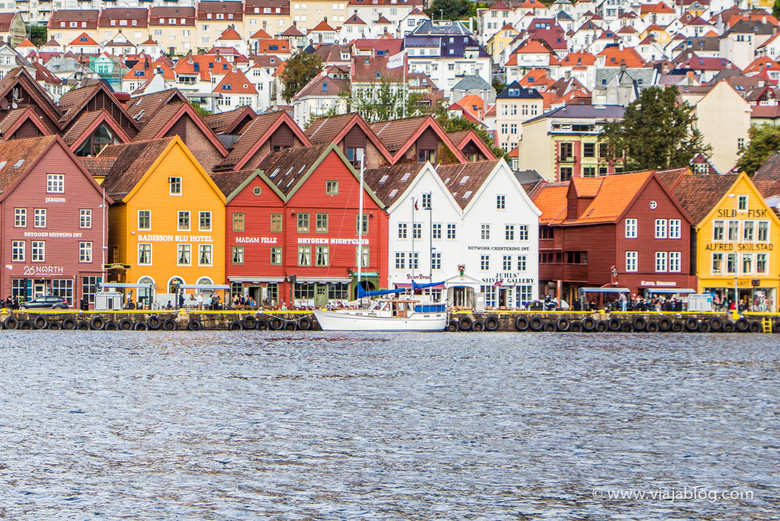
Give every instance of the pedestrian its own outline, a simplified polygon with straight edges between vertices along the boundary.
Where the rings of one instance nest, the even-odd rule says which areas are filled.
[[[197,309],[199,310],[203,310],[203,294],[201,293],[199,293],[197,297]]]

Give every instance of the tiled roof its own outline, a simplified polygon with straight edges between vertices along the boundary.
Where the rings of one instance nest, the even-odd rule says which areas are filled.
[[[57,137],[52,135],[36,138],[12,140],[0,142],[0,193],[4,193],[16,183],[25,173],[28,169],[30,165]]]
[[[438,167],[437,173],[444,183],[458,205],[463,209],[471,202],[477,192],[491,173],[495,168],[499,161],[494,160],[492,161],[484,161],[454,165],[442,165]]]
[[[305,132],[313,144],[323,144],[332,142],[336,137],[344,128],[348,124],[358,115],[355,113],[319,118],[314,119]]]
[[[537,187],[531,195],[533,202],[541,212],[539,219],[539,224],[549,224],[565,219],[567,210],[567,196],[569,188],[569,182],[561,183],[544,183]]]
[[[772,153],[769,157],[753,176],[752,180],[761,192],[764,197],[780,195],[780,153]]]
[[[77,157],[86,170],[94,177],[105,177],[109,174],[116,159],[115,157]]]
[[[404,145],[423,124],[427,120],[428,116],[421,116],[416,117],[376,123],[370,125],[371,128],[386,148],[392,152],[396,151]]]
[[[247,170],[233,171],[228,171],[216,173],[210,173],[210,176],[215,183],[225,196],[228,197],[251,176],[255,173],[256,170],[252,169]]]
[[[310,168],[323,154],[331,144],[322,144],[307,147],[288,149],[268,154],[258,165],[258,169],[262,170],[268,179],[287,197],[301,180]]]
[[[389,166],[364,171],[364,181],[371,189],[383,204],[390,206],[399,200],[402,195],[414,181],[422,170],[425,165],[421,163],[406,163],[393,166]]]
[[[244,94],[257,95],[257,90],[250,80],[246,77],[244,73],[239,70],[228,72],[214,89],[214,93],[231,94]]]
[[[130,192],[148,171],[161,154],[175,138],[171,137],[131,143],[129,144],[108,146],[102,150],[98,157],[103,158],[115,158],[110,172],[106,177],[102,184],[106,192],[116,201],[122,201],[126,195]]]
[[[229,131],[238,131],[242,129],[232,129],[236,123],[248,116],[251,120],[258,114],[249,106],[241,106],[231,111],[207,115],[204,119],[208,126],[217,134]]]
[[[131,117],[141,125],[145,124],[148,120],[164,106],[169,103],[178,101],[183,102],[187,101],[185,96],[177,89],[169,89],[140,96],[132,97],[127,103],[126,108]]]
[[[694,224],[699,224],[722,198],[727,194],[737,179],[738,175],[712,175],[687,173],[687,169],[656,173],[658,177],[673,194],[680,204],[692,218]]]
[[[222,167],[231,167],[237,164],[268,131],[278,120],[284,116],[285,111],[276,111],[258,115],[247,127],[242,133],[227,157],[220,165]]]
[[[63,137],[63,141],[69,146],[73,143],[103,114],[107,114],[106,110],[102,110],[97,111],[85,112],[80,116]]]

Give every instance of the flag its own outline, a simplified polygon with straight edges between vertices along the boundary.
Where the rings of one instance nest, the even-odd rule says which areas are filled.
[[[414,205],[414,210],[417,211],[419,210],[418,204],[418,200],[417,199],[413,199]]]
[[[404,65],[404,58],[406,51],[405,49],[397,54],[390,56],[387,63],[387,69],[392,69],[400,67]]]
[[[497,279],[493,286],[495,288],[500,287],[503,283],[503,279]]]

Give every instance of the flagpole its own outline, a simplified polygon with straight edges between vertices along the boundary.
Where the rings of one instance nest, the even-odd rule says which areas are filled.
[[[357,284],[359,289],[361,287],[362,273],[362,248],[363,224],[364,215],[363,217],[364,175],[364,156],[361,157],[360,172],[360,184],[359,203],[358,226],[358,280]]]
[[[410,262],[411,266],[412,281],[414,281],[414,258],[415,250],[414,245],[415,223],[415,210],[416,202],[414,197],[412,197],[411,202],[412,202],[411,209],[412,213],[411,220],[411,250],[412,250]]]

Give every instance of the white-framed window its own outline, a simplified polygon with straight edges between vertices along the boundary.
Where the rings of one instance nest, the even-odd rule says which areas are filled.
[[[497,195],[496,198],[496,209],[503,210],[506,208],[506,196],[504,195]]]
[[[281,265],[282,261],[282,247],[270,247],[270,265]]]
[[[430,210],[431,208],[431,193],[423,193],[422,196],[421,202],[421,206],[423,210]]]
[[[412,269],[419,269],[419,253],[417,252],[411,252],[408,254],[409,262],[409,268]]]
[[[748,242],[753,242],[755,238],[755,233],[754,235],[755,227],[755,221],[744,221],[743,228],[743,241]]]
[[[80,209],[80,228],[85,229],[92,228],[92,209]]]
[[[760,253],[756,255],[756,274],[764,274],[768,273],[768,254],[764,253]]]
[[[442,237],[442,224],[438,223],[434,223],[432,226],[432,238],[435,239],[441,239]]]
[[[151,230],[151,211],[147,210],[138,210],[138,230]]]
[[[168,177],[169,185],[169,195],[182,195],[182,177]]]
[[[182,231],[190,231],[190,211],[179,211],[178,213],[177,226],[177,230]]]
[[[413,239],[421,239],[422,235],[422,224],[420,223],[414,223],[413,226],[413,233],[412,235]]]
[[[187,266],[191,265],[191,244],[177,244],[177,265],[182,266]]]
[[[481,227],[481,240],[489,240],[490,238],[490,225],[488,224],[482,224]]]
[[[16,227],[22,227],[22,228],[27,226],[26,218],[27,214],[26,208],[15,208],[14,225]]]
[[[737,274],[737,258],[736,253],[727,253],[727,259],[726,266],[728,274]]]
[[[407,239],[408,233],[408,227],[407,223],[400,223],[398,224],[397,233],[397,238],[400,239]]]
[[[25,241],[12,241],[12,262],[25,262]]]
[[[626,251],[625,258],[625,272],[638,272],[638,251]]]
[[[529,239],[529,230],[528,225],[519,225],[518,228],[518,240],[521,241],[528,241]]]
[[[315,265],[322,267],[329,266],[329,246],[323,246],[317,245],[315,252]]]
[[[681,272],[681,252],[669,252],[669,272]]]
[[[712,258],[711,271],[713,275],[722,274],[724,266],[723,267],[724,258],[724,254],[720,253],[713,253]]]
[[[738,198],[738,210],[741,211],[747,211],[748,209],[748,196],[746,195],[739,195]]]
[[[669,239],[681,239],[681,219],[669,219]]]
[[[208,211],[200,211],[199,214],[199,231],[211,231],[212,223],[212,212]]]
[[[667,219],[655,219],[655,239],[663,239],[667,238]]]
[[[505,226],[505,240],[509,241],[513,241],[514,240],[515,232],[514,225],[509,224]]]
[[[138,265],[152,265],[152,244],[148,243],[138,243]]]
[[[47,219],[46,217],[47,213],[46,209],[34,209],[34,228],[46,228],[47,223]]]
[[[482,255],[480,258],[480,269],[483,271],[489,271],[490,267],[490,259],[488,255]]]
[[[667,252],[655,252],[655,272],[667,272]]]
[[[45,241],[31,241],[31,262],[45,262]]]
[[[92,242],[79,242],[79,262],[84,263],[88,263],[92,262]]]
[[[769,241],[769,221],[759,221],[758,224],[757,242],[765,243]]]
[[[517,271],[526,271],[527,269],[527,256],[525,255],[521,255],[517,257]]]
[[[232,264],[244,264],[244,246],[232,246]]]
[[[208,244],[202,244],[198,246],[198,265],[203,266],[212,266],[212,253],[213,249],[212,245]]]
[[[723,220],[714,220],[713,223],[713,242],[719,242],[724,241],[725,233],[725,224]]]
[[[504,255],[502,259],[502,269],[505,271],[510,271],[512,268],[512,257],[509,255]]]
[[[753,274],[754,270],[754,266],[753,264],[754,258],[754,254],[750,253],[742,253],[742,274]]]
[[[64,193],[64,174],[47,174],[47,193]]]
[[[637,219],[625,219],[625,238],[637,238]]]
[[[729,220],[728,223],[728,242],[735,242],[739,241],[740,231],[740,221],[736,220]]]
[[[431,256],[431,268],[434,270],[441,270],[441,253],[439,252],[434,252]]]
[[[456,239],[456,224],[447,224],[447,239],[451,239],[452,240]]]
[[[406,254],[403,252],[396,252],[395,255],[395,269],[405,269],[405,260]]]

